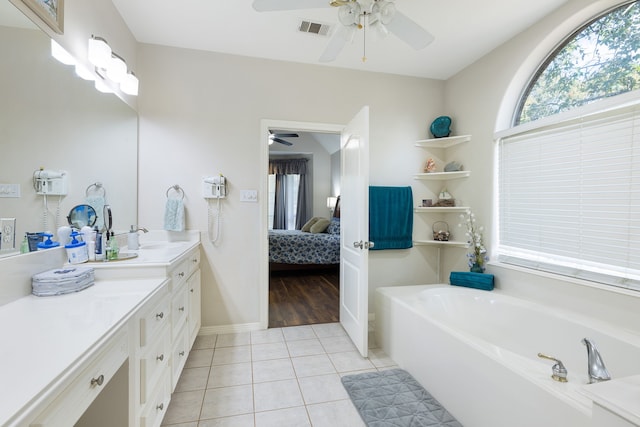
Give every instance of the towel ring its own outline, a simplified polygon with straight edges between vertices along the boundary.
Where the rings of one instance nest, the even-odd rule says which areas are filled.
[[[97,192],[98,191],[102,190],[103,195],[101,196],[106,197],[106,190],[102,184],[103,183],[97,182],[92,184],[87,187],[85,192],[85,196],[89,196],[89,192],[92,190]]]
[[[166,194],[167,198],[169,198],[169,193],[172,189],[173,190],[176,192],[181,194],[181,199],[184,200],[185,194],[184,190],[178,185],[177,184],[172,186],[167,189]]]

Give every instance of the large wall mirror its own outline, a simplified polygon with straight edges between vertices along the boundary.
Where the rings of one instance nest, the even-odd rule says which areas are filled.
[[[50,56],[50,39],[9,2],[2,0],[0,4],[0,118],[0,201],[0,218],[16,218],[16,250],[27,232],[56,231],[59,226],[66,225],[68,212],[75,206],[101,197],[102,191],[96,192],[93,184],[100,183],[106,192],[106,203],[110,205],[113,215],[113,227],[116,232],[127,230],[131,224],[137,224],[137,137],[138,121],[136,112],[115,95],[96,91],[93,82],[83,80],[76,75],[73,67],[63,65]],[[63,196],[51,195],[47,196],[37,195],[33,181],[34,171],[40,168],[66,171],[68,178],[67,194]],[[4,232],[0,256],[11,254],[9,238]],[[10,197],[8,184],[17,184],[20,188],[20,197]],[[98,225],[103,220],[99,211]]]

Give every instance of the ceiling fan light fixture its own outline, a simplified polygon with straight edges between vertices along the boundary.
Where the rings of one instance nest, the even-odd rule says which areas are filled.
[[[381,23],[385,25],[390,23],[393,19],[396,13],[396,9],[395,4],[389,1],[382,0],[375,3],[379,11],[379,19]]]
[[[352,2],[340,7],[339,10],[338,15],[340,23],[345,26],[348,27],[359,24],[361,12],[361,8],[359,4],[355,2]]]

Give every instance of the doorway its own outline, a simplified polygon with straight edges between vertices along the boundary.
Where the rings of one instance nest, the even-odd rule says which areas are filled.
[[[337,142],[337,155],[339,160],[339,137],[344,125],[270,120],[262,120],[261,125],[262,139],[263,143],[261,148],[263,169],[261,191],[266,196],[260,198],[261,212],[261,245],[263,252],[261,267],[260,299],[261,309],[261,326],[265,328],[305,324],[335,322],[339,320],[339,264],[329,268],[316,269],[311,266],[304,266],[300,268],[273,271],[269,267],[269,247],[268,243],[269,215],[269,186],[268,182],[269,146],[269,130],[276,130],[282,133],[294,133],[308,137],[308,133],[323,136],[333,135]],[[317,216],[330,217],[331,214],[327,206],[327,197],[340,195],[328,184],[324,186],[313,186],[313,210],[309,217]],[[297,142],[302,138],[284,138],[295,145],[277,150],[288,155],[303,152],[309,154],[309,147]],[[338,168],[337,174],[339,182],[340,173]],[[276,304],[270,306],[270,300]]]

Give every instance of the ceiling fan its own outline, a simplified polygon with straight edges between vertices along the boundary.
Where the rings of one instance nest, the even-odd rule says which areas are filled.
[[[295,133],[276,133],[270,130],[269,131],[270,135],[269,136],[269,144],[270,146],[273,142],[277,142],[284,145],[291,146],[294,144],[281,138],[290,138],[299,137],[299,135]]]
[[[418,24],[402,13],[396,10],[395,0],[253,0],[253,8],[257,11],[278,11],[334,7],[338,7],[338,20],[341,25],[334,34],[320,58],[320,62],[330,62],[336,59],[348,41],[353,40],[356,30],[370,28],[375,29],[384,34],[390,32],[416,50],[420,50],[430,44],[435,39],[432,35]],[[363,61],[367,59],[365,54]]]

